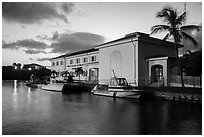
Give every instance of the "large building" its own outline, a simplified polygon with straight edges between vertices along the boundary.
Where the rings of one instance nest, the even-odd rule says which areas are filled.
[[[169,81],[170,76],[178,72],[175,66],[175,60],[176,54],[175,50],[174,43],[170,42],[163,42],[162,40],[151,37],[147,34],[139,32],[128,34],[124,37],[113,41],[101,44],[96,46],[92,49],[81,51],[68,54],[51,59],[51,69],[61,73],[64,71],[68,71],[70,74],[75,75],[75,72],[78,67],[81,67],[84,71],[83,80],[99,80],[99,83],[108,84],[111,77],[115,76],[118,77],[125,77],[129,83],[139,86],[153,85],[158,83],[167,86],[170,84]]]
[[[76,52],[67,54],[51,59],[51,70],[55,70],[57,73],[58,79],[62,80],[63,78],[63,73],[67,71],[69,74],[70,75],[74,76],[76,80],[77,79],[80,78],[80,80],[82,80],[93,81],[98,80],[99,67],[98,69],[99,64],[98,55],[98,49],[92,48],[94,49],[90,49]],[[79,68],[81,68],[83,71],[79,78],[75,71]]]

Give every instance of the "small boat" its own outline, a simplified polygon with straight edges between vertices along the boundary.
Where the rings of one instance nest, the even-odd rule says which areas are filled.
[[[42,85],[41,89],[44,90],[53,91],[57,92],[61,92],[63,88],[64,84],[65,83],[51,83],[53,84]]]
[[[41,80],[38,78],[33,74],[32,73],[29,80],[25,82],[25,85],[32,88],[38,88],[43,86],[41,85],[47,84],[47,80]]]
[[[112,77],[109,85],[105,85],[101,84],[97,85],[92,89],[91,93],[95,95],[99,95],[113,97],[113,98],[117,97],[124,98],[140,98],[141,94],[140,95],[141,90],[139,90],[134,87],[130,85],[128,85],[127,80],[124,78],[118,78],[114,77],[113,79]]]
[[[33,88],[38,88],[39,86],[39,85],[34,83],[26,82],[26,86]]]

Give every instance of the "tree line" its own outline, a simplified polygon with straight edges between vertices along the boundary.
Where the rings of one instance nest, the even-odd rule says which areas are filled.
[[[38,69],[29,70],[18,68],[17,68],[14,66],[2,66],[2,80],[29,80],[32,73],[33,74],[38,78],[40,79],[44,79],[46,76],[50,76],[51,74],[51,70],[46,68],[42,68]]]

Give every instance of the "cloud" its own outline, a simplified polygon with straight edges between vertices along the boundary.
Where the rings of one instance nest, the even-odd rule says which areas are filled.
[[[48,61],[52,58],[37,58],[37,61]]]
[[[67,16],[72,12],[74,8],[74,4],[72,3],[62,3],[54,2],[56,3],[40,2],[3,2],[2,5],[2,15],[3,19],[4,19],[11,22],[17,22],[26,24],[41,23],[45,20],[49,20],[58,19],[62,20],[67,23],[68,23],[68,19]]]
[[[7,43],[4,41],[2,41],[2,48],[5,49],[14,49],[18,50],[20,48],[25,48],[28,50],[25,50],[25,53],[30,54],[45,53],[43,50],[47,48],[48,48],[47,44],[46,44],[43,42],[36,41],[31,39],[25,39],[23,40],[19,40],[15,42]]]
[[[47,40],[54,43],[50,44],[52,45],[47,45],[47,44],[43,42],[30,39],[19,40],[15,42],[12,42],[8,43],[4,41],[2,41],[2,48],[5,49],[10,49],[17,50],[21,48],[25,48],[24,51],[25,53],[29,54],[48,53],[44,51],[48,49],[52,51],[48,52],[51,53],[67,53],[82,50],[92,48],[97,45],[102,43],[105,41],[105,37],[101,35],[85,32],[67,33],[59,34],[57,30],[56,33],[55,31],[51,37],[50,37],[46,35],[38,35],[37,38],[41,40]]]
[[[49,40],[48,35],[37,35],[36,37],[40,40],[48,40],[48,38]]]
[[[46,53],[45,51],[39,50],[27,49],[29,50],[25,50],[25,53],[28,54],[33,54]]]
[[[57,41],[59,37],[59,34],[57,30],[56,33],[55,31],[51,37],[50,37],[47,35],[37,35],[36,37],[40,40],[47,40],[53,42],[53,41]]]
[[[85,49],[93,48],[95,46],[104,42],[105,40],[105,38],[103,36],[96,34],[85,32],[76,32],[78,33],[66,34],[58,34],[59,36],[58,40],[50,46],[53,48],[52,52],[55,53],[66,53],[70,52],[77,51]]]
[[[39,58],[35,59],[33,58],[29,58],[29,60],[33,61],[37,61],[35,60],[40,61],[48,61],[52,58]]]
[[[59,36],[58,31],[56,31],[53,35],[52,40],[56,41],[57,39],[58,41]]]

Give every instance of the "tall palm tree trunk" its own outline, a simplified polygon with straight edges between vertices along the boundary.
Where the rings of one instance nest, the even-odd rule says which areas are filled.
[[[183,79],[183,72],[181,67],[179,58],[178,53],[178,47],[176,41],[175,43],[176,55],[178,67],[180,74],[181,79],[181,83],[182,87],[185,87]]]

